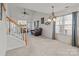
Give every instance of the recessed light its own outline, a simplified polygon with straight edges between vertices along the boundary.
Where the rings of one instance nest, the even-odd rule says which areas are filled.
[[[71,6],[67,6],[64,8],[69,8]]]
[[[54,6],[51,7],[54,8]]]

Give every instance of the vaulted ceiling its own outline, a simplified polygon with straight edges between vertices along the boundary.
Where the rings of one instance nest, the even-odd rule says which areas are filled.
[[[79,7],[79,4],[77,3],[13,3],[9,4],[9,5],[17,7],[25,8],[35,11],[44,13],[48,13],[48,14],[52,12],[52,10],[51,6],[54,6],[55,8],[55,12],[59,12],[67,9],[70,8],[70,9],[75,7]]]

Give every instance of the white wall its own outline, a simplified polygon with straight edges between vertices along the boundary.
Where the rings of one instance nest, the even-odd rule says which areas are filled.
[[[5,17],[6,15],[4,11],[3,10],[2,21],[0,23],[0,56],[4,56],[6,54],[6,50],[7,44],[6,46],[7,42],[7,38],[6,33],[6,29],[7,25],[6,27]]]
[[[7,40],[6,36],[5,27],[6,27],[4,22],[1,22],[0,25],[0,56],[4,56],[6,52],[6,44]]]

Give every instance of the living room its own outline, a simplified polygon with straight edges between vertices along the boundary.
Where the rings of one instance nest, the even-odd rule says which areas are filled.
[[[77,51],[77,49],[79,45],[79,37],[77,40],[76,35],[78,38],[78,33],[75,33],[79,31],[78,28],[79,27],[77,22],[79,22],[78,20],[79,12],[78,13],[79,9],[79,4],[77,3],[72,3],[74,4],[68,3],[28,3],[30,4],[26,3],[7,3],[7,16],[8,14],[7,18],[10,19],[10,22],[14,22],[12,23],[10,23],[6,24],[7,28],[9,28],[9,33],[7,33],[8,37],[7,35],[7,41],[4,41],[7,43],[6,50],[8,52],[4,53],[9,56],[10,55],[78,55]],[[67,52],[62,52],[64,53],[59,52],[61,50],[65,51],[65,47],[66,47],[67,50],[68,48]],[[22,39],[26,37],[28,40],[25,41],[25,38],[23,41]],[[58,52],[56,52],[56,48],[57,50],[60,46],[61,47],[58,51]],[[28,42],[30,42],[30,44],[26,45],[24,45]],[[74,51],[76,52],[69,54],[69,52],[73,52]],[[20,25],[17,28],[16,25]],[[42,49],[43,50],[46,49],[43,53]],[[49,50],[52,49],[55,48],[54,50]],[[29,52],[29,50],[32,51],[33,52]],[[32,50],[32,48],[34,49],[36,50]],[[53,52],[55,53],[51,53],[51,51]],[[12,18],[14,20],[11,20]],[[53,47],[51,46],[52,44],[53,46]],[[70,50],[72,49],[73,51]],[[25,54],[20,54],[23,53]],[[77,54],[73,54],[76,53],[77,53]],[[64,45],[68,45],[66,46]],[[63,48],[64,46],[64,50]],[[59,8],[60,7],[62,8]],[[9,16],[11,17],[8,17]],[[17,24],[16,23],[17,21]],[[20,48],[21,47],[23,48]],[[28,48],[29,46],[29,49]],[[76,48],[73,48],[74,47]]]

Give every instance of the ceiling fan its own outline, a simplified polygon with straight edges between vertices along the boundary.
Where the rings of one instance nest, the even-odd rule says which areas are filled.
[[[22,13],[25,15],[29,15],[26,11],[25,7]]]

